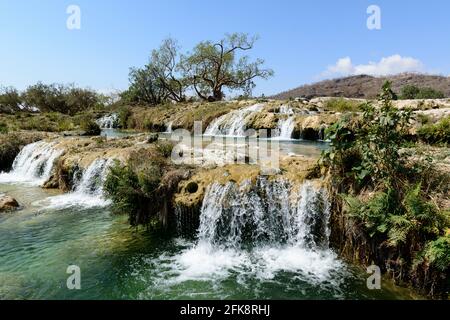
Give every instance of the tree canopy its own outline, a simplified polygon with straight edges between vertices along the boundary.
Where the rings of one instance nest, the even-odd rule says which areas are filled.
[[[242,90],[246,95],[250,95],[252,90],[255,86],[254,80],[258,78],[266,79],[273,75],[273,70],[263,68],[264,61],[260,59],[251,62],[249,57],[241,54],[252,49],[257,39],[246,34],[234,33],[217,42],[207,41],[200,42],[191,53],[183,54],[179,53],[180,48],[176,40],[169,38],[164,40],[159,48],[152,51],[148,64],[141,68],[131,68],[130,73],[130,88],[121,96],[131,102],[156,105],[169,100],[177,102],[182,102],[186,100],[186,93],[190,88],[201,100],[216,101],[224,100],[225,95],[224,90]]]

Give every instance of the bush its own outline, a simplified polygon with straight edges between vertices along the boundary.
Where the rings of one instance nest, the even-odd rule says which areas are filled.
[[[7,124],[3,122],[0,122],[0,132],[1,134],[5,134],[9,132],[9,129]]]
[[[119,110],[118,115],[118,119],[119,127],[123,129],[127,129],[128,127],[128,121],[132,113],[129,107],[123,107]]]
[[[355,112],[360,111],[360,106],[361,104],[355,101],[349,100],[342,98],[334,98],[327,101],[325,107],[329,110],[341,112]]]
[[[426,88],[420,88],[416,86],[412,85],[407,85],[402,88],[401,99],[441,99],[445,98],[445,94],[440,91],[428,87]]]
[[[151,148],[137,152],[131,154],[127,164],[122,164],[117,161],[110,171],[105,182],[105,190],[108,196],[113,202],[113,211],[120,214],[124,213],[128,215],[129,219],[129,223],[133,226],[144,225],[155,227],[165,226],[163,221],[167,221],[168,211],[173,194],[176,192],[179,182],[185,173],[185,170],[175,170],[165,156],[166,147],[161,148],[158,142]]]
[[[418,137],[423,141],[430,144],[437,144],[446,143],[446,144],[450,143],[450,116],[442,119],[435,124],[426,124],[419,128],[417,132]]]
[[[368,252],[359,257],[362,261],[375,260],[374,264],[383,265],[392,272],[394,277],[403,280],[411,280],[417,272],[415,261],[422,256],[429,262],[433,261],[440,269],[448,260],[450,253],[448,243],[440,239],[450,225],[448,214],[439,208],[430,193],[438,198],[447,194],[444,174],[440,172],[439,180],[443,181],[443,186],[434,186],[435,182],[432,177],[433,165],[417,159],[410,160],[408,153],[400,151],[406,140],[411,114],[411,110],[399,110],[393,107],[391,102],[393,98],[389,83],[386,83],[380,96],[381,108],[374,108],[369,104],[364,107],[362,117],[354,123],[345,118],[328,129],[328,133],[331,143],[330,149],[322,154],[321,163],[330,173],[336,208],[343,208],[344,232],[347,238],[344,242],[354,247],[354,256],[361,254],[360,248],[367,248]],[[427,285],[428,294],[434,295],[433,286],[445,280],[445,275],[434,273],[431,285],[420,283],[423,288]]]
[[[84,135],[92,136],[96,136],[101,134],[101,129],[99,125],[94,121],[90,118],[83,118],[80,124],[80,128],[83,132],[84,130]]]
[[[3,113],[12,113],[18,110],[21,103],[21,99],[19,94],[17,90],[13,88],[9,87],[10,88],[0,88],[0,112]]]
[[[72,85],[67,86],[60,84],[53,84],[47,85],[40,82],[32,86],[28,87],[21,97],[28,109],[37,108],[42,112],[59,112],[65,114],[73,115],[77,113],[94,107],[99,101],[96,93],[87,89],[76,88]]]

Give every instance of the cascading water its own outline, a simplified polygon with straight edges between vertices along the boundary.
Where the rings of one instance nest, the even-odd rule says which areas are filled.
[[[103,116],[96,121],[98,125],[99,125],[101,129],[113,129],[118,127],[118,114],[113,113],[113,114]]]
[[[264,104],[256,104],[249,107],[234,111],[224,115],[216,119],[207,127],[205,131],[205,135],[209,135],[213,136],[217,135],[232,136],[244,136],[246,128],[246,118],[252,114],[256,112],[260,112],[264,108]]]
[[[229,276],[235,272],[264,281],[269,281],[277,277],[279,273],[292,273],[292,277],[311,284],[333,283],[338,287],[340,279],[333,273],[342,271],[343,265],[328,247],[328,232],[329,205],[326,192],[308,182],[302,185],[298,192],[289,182],[283,179],[271,179],[261,176],[254,185],[249,180],[239,185],[232,182],[222,185],[215,182],[207,189],[202,206],[197,244],[178,255],[173,263],[179,271],[179,281],[194,280],[212,280]]]
[[[173,121],[171,121],[167,123],[166,126],[166,133],[172,133],[173,131],[172,127],[173,125]]]
[[[55,147],[55,143],[51,143],[43,141],[39,141],[28,145],[22,149],[13,162],[12,169],[9,173],[0,173],[0,183],[25,183],[35,185],[41,185],[49,179],[56,159],[60,157],[64,151]]]
[[[274,139],[283,140],[290,140],[295,127],[294,116],[294,112],[292,108],[286,105],[284,105],[280,107],[280,109],[279,114],[284,116],[286,118],[283,118],[279,120],[277,129],[278,133],[277,137],[274,137]]]
[[[112,163],[111,159],[97,159],[90,164],[88,168],[81,172],[79,179],[74,182],[73,191],[69,193],[58,196],[48,198],[44,201],[49,203],[47,207],[54,208],[74,207],[78,206],[84,208],[97,207],[101,207],[109,205],[110,201],[105,199],[103,195],[103,185],[107,175],[108,170]]]

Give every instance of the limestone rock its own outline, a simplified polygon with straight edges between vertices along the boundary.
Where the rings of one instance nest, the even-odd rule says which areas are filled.
[[[19,206],[18,201],[13,198],[10,196],[4,195],[0,195],[0,212],[4,212],[16,210]]]

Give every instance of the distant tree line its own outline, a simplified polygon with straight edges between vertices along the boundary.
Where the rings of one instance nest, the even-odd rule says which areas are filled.
[[[441,99],[445,98],[445,94],[442,92],[428,87],[422,88],[412,85],[407,85],[403,87],[401,92],[400,99]]]
[[[255,86],[254,80],[258,78],[266,79],[273,75],[273,70],[263,68],[264,61],[260,59],[251,62],[248,56],[241,54],[252,49],[257,39],[246,34],[234,33],[217,42],[207,41],[200,42],[190,53],[180,54],[180,47],[176,40],[170,38],[163,41],[160,47],[152,51],[149,62],[141,68],[131,68],[129,75],[130,84],[129,89],[122,93],[122,99],[130,103],[157,105],[167,101],[182,102],[186,101],[188,89],[201,100],[210,101],[222,101],[225,96],[224,90],[241,90],[246,95],[250,95],[252,90]]]
[[[23,110],[25,111],[58,112],[71,115],[92,108],[101,103],[105,102],[105,98],[94,91],[89,89],[79,88],[73,85],[53,84],[44,84],[39,82],[36,84],[28,87],[25,91],[21,93],[16,89],[12,87],[4,87],[0,88],[0,112],[7,113],[11,113]]]

